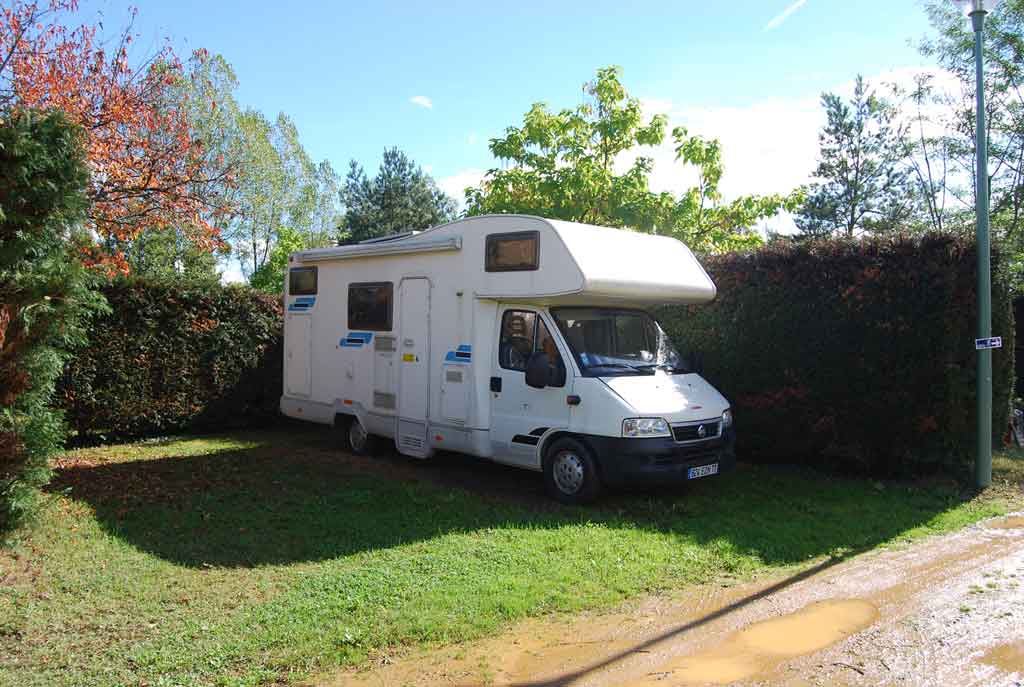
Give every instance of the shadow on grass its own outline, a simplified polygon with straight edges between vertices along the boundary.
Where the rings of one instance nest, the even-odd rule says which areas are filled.
[[[333,435],[320,429],[264,433],[256,447],[197,456],[176,456],[60,468],[49,488],[89,504],[105,529],[142,550],[181,565],[241,567],[323,560],[430,539],[444,534],[505,527],[555,528],[580,522],[666,533],[697,544],[723,546],[771,564],[793,564],[826,554],[841,555],[869,549],[927,521],[960,502],[954,488],[918,489],[831,477],[803,469],[742,466],[737,472],[668,491],[614,494],[596,507],[577,509],[555,506],[544,497],[540,475],[457,455],[443,455],[425,464],[414,464],[398,455],[358,459],[335,449]]]

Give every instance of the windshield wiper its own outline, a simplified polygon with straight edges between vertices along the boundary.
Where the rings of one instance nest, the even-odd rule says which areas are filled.
[[[609,368],[626,369],[643,374],[654,374],[654,370],[649,368],[651,366],[636,366],[623,363],[596,363],[598,364],[589,365],[587,369],[602,367]]]
[[[672,366],[666,363],[653,363],[640,366],[645,369],[659,369],[664,370],[672,374],[683,374],[690,373],[690,370],[684,367]]]

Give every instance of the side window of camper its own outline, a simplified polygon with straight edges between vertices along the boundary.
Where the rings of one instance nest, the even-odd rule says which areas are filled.
[[[529,311],[509,310],[503,314],[499,350],[499,363],[502,368],[519,371],[525,371],[528,360],[534,349],[535,330],[537,314]]]
[[[535,231],[491,234],[486,237],[485,246],[485,271],[490,272],[515,271],[533,271],[539,269],[539,232]]]
[[[348,326],[349,330],[392,331],[393,293],[393,282],[376,282],[374,283],[354,283],[349,285],[348,298]]]
[[[289,286],[288,293],[293,296],[298,295],[317,295],[317,267],[302,267],[300,268],[292,268],[289,272]]]

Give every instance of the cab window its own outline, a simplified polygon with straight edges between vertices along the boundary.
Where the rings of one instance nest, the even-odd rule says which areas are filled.
[[[502,368],[524,372],[529,358],[533,351],[536,325],[536,313],[530,311],[508,310],[503,315],[499,348],[499,363]]]
[[[504,313],[502,321],[501,336],[499,346],[499,363],[502,368],[516,371],[525,372],[528,361],[534,353],[541,352],[547,354],[549,365],[563,373],[554,376],[553,378],[563,380],[561,384],[555,384],[551,386],[564,386],[564,365],[553,336],[544,322],[534,311],[510,310]]]

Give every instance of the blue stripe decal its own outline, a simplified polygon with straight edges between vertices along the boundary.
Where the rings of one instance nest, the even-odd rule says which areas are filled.
[[[446,363],[469,364],[472,362],[472,346],[465,344],[457,346],[456,350],[447,352],[444,361]]]
[[[373,334],[372,332],[351,332],[341,339],[339,343],[340,347],[348,347],[361,348],[364,344],[368,344],[372,340]]]
[[[288,307],[289,312],[304,312],[310,310],[315,304],[316,297],[299,297],[294,299],[292,303]]]

